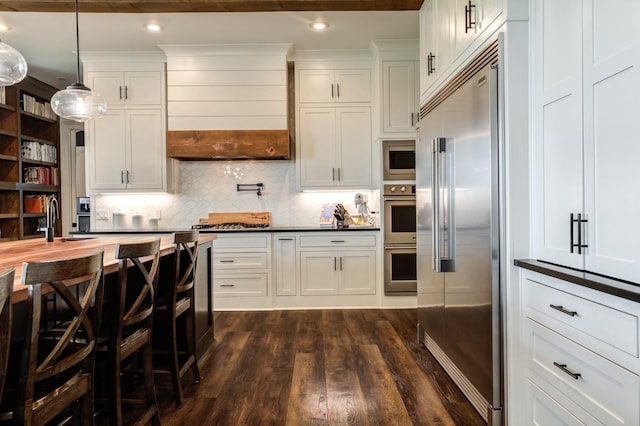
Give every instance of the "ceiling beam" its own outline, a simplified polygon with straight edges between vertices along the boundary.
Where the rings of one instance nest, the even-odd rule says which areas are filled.
[[[418,10],[424,0],[276,0],[185,0],[181,1],[159,0],[79,0],[79,10],[83,12],[106,13],[170,13],[193,12],[256,12],[279,11],[383,11],[406,10]],[[74,12],[74,1],[60,0],[11,0],[9,1],[0,1],[0,11],[31,12]]]

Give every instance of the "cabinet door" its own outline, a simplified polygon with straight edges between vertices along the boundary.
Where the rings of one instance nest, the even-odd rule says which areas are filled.
[[[119,105],[123,105],[125,100],[124,93],[125,87],[124,76],[121,71],[92,71],[87,73],[87,85],[95,92],[103,96],[108,106]]]
[[[301,281],[301,295],[338,295],[338,259],[333,252],[324,251],[318,252],[300,252]]]
[[[129,160],[129,179],[127,183],[127,189],[163,189],[163,178],[166,172],[166,163],[164,143],[164,135],[162,131],[162,114],[160,110],[127,110],[126,114],[127,120],[127,133],[128,147],[127,156]]]
[[[138,106],[158,105],[162,104],[161,98],[162,88],[161,86],[162,82],[160,72],[156,71],[138,71],[134,72],[125,72],[124,76],[125,90],[124,96],[125,102],[128,106],[140,105]]]
[[[586,0],[584,14],[584,127],[585,171],[585,210],[588,220],[586,269],[592,271],[640,283],[640,247],[638,219],[640,215],[640,168],[637,163],[640,156],[640,146],[637,142],[637,136],[640,132],[640,121],[637,117],[640,106],[640,33],[633,27],[640,15],[640,6],[636,0]]]
[[[480,31],[478,26],[479,20],[479,0],[455,0],[454,3],[452,13],[454,25],[452,33],[452,39],[453,57],[458,58],[471,43]],[[471,8],[469,8],[471,3]]]
[[[299,94],[299,103],[333,103],[335,95],[334,74],[332,70],[309,70],[303,69],[299,71],[299,84],[298,88]]]
[[[299,172],[300,186],[304,188],[312,188],[335,187],[337,175],[335,160],[336,156],[335,125],[335,108],[331,107],[323,108],[310,108],[304,107],[299,110],[299,138],[297,159],[299,164]]]
[[[440,23],[437,21],[436,10],[436,6],[437,0],[425,0],[420,10],[420,64],[421,84],[420,89],[422,95],[432,86],[436,78],[436,74],[435,70],[439,60],[438,49],[438,40],[437,35]]]
[[[417,121],[417,110],[416,106],[418,97],[417,88],[415,84],[416,79],[415,74],[415,61],[385,61],[383,64],[383,132],[387,133],[410,132],[415,131],[415,125]]]
[[[274,252],[275,268],[276,296],[288,296],[297,294],[297,281],[298,271],[296,259],[296,236],[279,236],[275,238],[275,254]]]
[[[533,184],[534,206],[533,221],[534,257],[544,260],[577,268],[583,268],[583,257],[570,251],[570,213],[583,213],[582,97],[582,32],[582,0],[571,0],[559,2],[554,0],[536,0],[534,17],[533,104]]]
[[[339,289],[339,294],[343,295],[368,294],[375,294],[376,273],[376,260],[374,251],[354,251],[350,252],[343,252],[337,253],[339,261],[339,269],[341,273]]]
[[[345,107],[336,109],[336,144],[339,150],[338,165],[339,163],[338,184],[342,187],[371,187],[373,183],[372,164],[371,115],[370,107]]]
[[[125,128],[125,112],[121,110],[108,110],[104,116],[97,120],[91,120],[88,125],[89,135],[87,146],[89,154],[86,163],[86,174],[89,178],[88,186],[89,191],[107,189],[125,189],[125,176],[127,169],[127,164],[125,156],[127,141],[127,134]]]
[[[335,86],[335,101],[340,103],[361,102],[371,102],[371,73],[369,69],[358,69],[354,70],[336,70],[334,78]]]

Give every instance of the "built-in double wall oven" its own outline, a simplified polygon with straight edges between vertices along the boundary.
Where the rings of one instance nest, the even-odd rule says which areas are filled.
[[[415,184],[383,184],[384,231],[384,289],[386,295],[401,294],[415,294],[417,287],[416,242],[416,207]]]

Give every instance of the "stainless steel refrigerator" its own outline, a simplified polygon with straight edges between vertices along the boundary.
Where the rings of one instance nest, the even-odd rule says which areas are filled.
[[[493,57],[481,57],[466,67],[447,89],[446,95],[422,108],[430,109],[419,123],[419,139],[416,146],[416,183],[418,310],[418,338],[440,363],[487,422],[494,425],[502,422],[502,356],[500,301],[500,251],[498,115],[498,91],[497,46],[496,51]]]

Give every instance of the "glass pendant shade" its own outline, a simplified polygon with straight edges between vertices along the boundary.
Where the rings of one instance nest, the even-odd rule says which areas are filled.
[[[25,59],[19,51],[3,42],[0,41],[0,86],[9,86],[17,83],[21,81],[26,77],[28,68],[27,67],[27,63]]]
[[[102,117],[107,112],[107,106],[106,102],[102,96],[93,92],[87,87],[80,83],[76,83],[55,93],[51,99],[51,106],[54,112],[61,117],[80,122],[84,122],[88,120]]]

